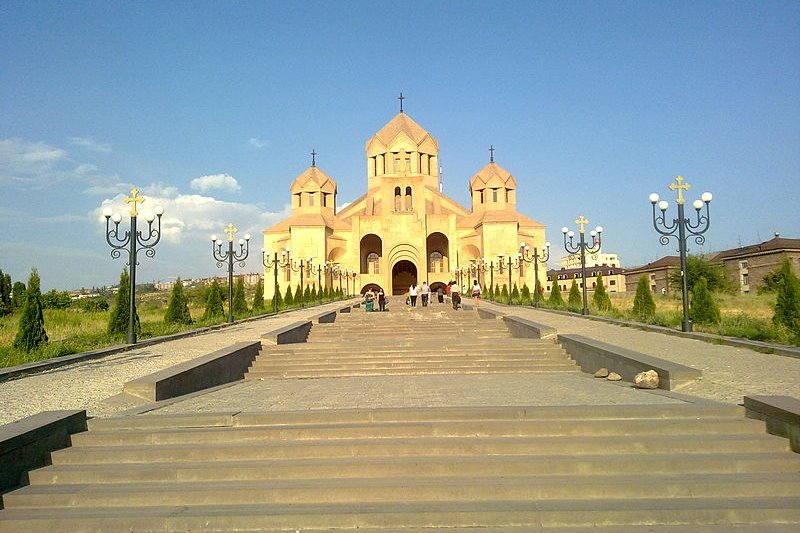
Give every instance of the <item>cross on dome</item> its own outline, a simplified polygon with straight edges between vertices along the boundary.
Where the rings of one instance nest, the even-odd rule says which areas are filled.
[[[494,163],[494,159],[493,155],[495,150],[493,146],[494,145],[490,145],[489,152],[490,150],[490,163]]]
[[[316,149],[312,149],[312,151],[310,155],[312,155],[312,165],[310,166],[314,167],[316,166],[315,159],[318,154],[315,150]]]
[[[402,92],[400,92],[398,99],[400,102],[400,113],[404,113],[403,106],[403,100],[407,97],[404,97]]]

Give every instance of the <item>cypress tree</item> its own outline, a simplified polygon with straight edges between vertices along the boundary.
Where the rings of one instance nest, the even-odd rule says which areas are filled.
[[[639,279],[633,305],[632,313],[636,320],[646,321],[654,316],[656,307],[649,285],[648,277],[643,275]]]
[[[521,303],[524,305],[532,305],[530,290],[527,286],[526,282],[522,287],[521,294]]]
[[[259,279],[255,289],[252,306],[254,311],[259,311],[263,310],[264,306],[264,289],[263,280]]]
[[[234,314],[245,314],[249,311],[246,300],[244,281],[242,277],[238,277],[234,284],[233,302],[232,302]]]
[[[543,288],[540,281],[536,280],[534,289],[534,293],[532,297],[532,303],[533,303],[537,302],[536,301],[537,296],[538,294],[539,302],[541,302],[543,294]]]
[[[318,297],[315,285],[312,285],[310,293],[310,297],[309,301],[312,303],[318,301]]]
[[[521,303],[520,302],[520,293],[516,283],[515,283],[512,290],[511,295],[511,299],[512,303],[517,304]]]
[[[284,298],[284,303],[286,308],[290,308],[294,306],[295,305],[294,301],[294,297],[292,292],[291,285],[288,285],[286,291]]]
[[[701,277],[695,281],[694,288],[692,292],[692,299],[690,304],[689,315],[693,322],[700,324],[715,324],[720,322],[721,318],[720,311],[709,290],[705,277]]]
[[[294,299],[295,305],[300,305],[301,303],[306,304],[308,300],[303,298],[304,293],[299,283],[294,294]]]
[[[14,310],[21,308],[24,304],[25,299],[26,287],[23,282],[18,281],[13,284],[12,295],[12,306]]]
[[[599,273],[597,277],[596,285],[592,301],[593,305],[600,311],[610,311],[612,308],[612,304],[609,296],[605,288],[603,281],[602,273]]]
[[[556,308],[563,306],[564,302],[561,293],[561,289],[559,284],[554,279],[554,282],[548,299],[548,303],[551,307]]]
[[[225,312],[223,304],[223,297],[222,290],[217,280],[214,278],[207,292],[205,310],[203,315],[203,319],[212,319],[225,316]]]
[[[494,287],[494,301],[499,301],[501,296],[499,284],[495,284]]]
[[[107,330],[110,335],[124,334],[128,333],[130,312],[130,279],[127,267],[125,267],[121,273],[118,290],[115,300],[115,303],[110,316]],[[137,333],[141,332],[141,325],[137,311],[134,320],[134,327]]]
[[[48,338],[45,330],[40,288],[40,279],[37,270],[33,269],[30,276],[26,292],[25,300],[17,334],[14,343],[15,348],[28,352],[48,342]]]
[[[284,307],[284,303],[283,298],[280,292],[280,288],[278,283],[275,287],[273,298],[277,301],[277,307],[275,307],[279,310]],[[272,305],[275,306],[275,304]]]
[[[11,278],[9,274],[4,274],[0,268],[0,316],[4,316],[11,313],[13,311],[12,300],[12,289]]]
[[[800,335],[800,282],[792,269],[790,260],[787,257],[783,262],[779,271],[779,275],[777,289],[777,296],[774,311],[773,321],[777,324],[783,325],[792,331],[796,335]]]
[[[503,284],[501,292],[500,297],[501,298],[503,303],[509,302],[508,301],[509,295],[508,288],[506,284]]]
[[[312,304],[313,303],[311,295],[310,286],[306,285],[303,292],[303,300],[306,305]]]
[[[568,306],[571,310],[576,311],[581,309],[583,304],[582,300],[582,296],[577,284],[574,278],[569,292],[568,299]]]
[[[188,299],[185,294],[183,285],[179,276],[173,287],[167,309],[164,318],[164,322],[168,324],[189,324],[193,323],[188,305]]]

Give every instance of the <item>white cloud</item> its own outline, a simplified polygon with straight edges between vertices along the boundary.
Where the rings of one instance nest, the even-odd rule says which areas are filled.
[[[67,158],[67,151],[39,142],[29,142],[19,138],[0,139],[0,184],[35,185],[45,186],[52,183],[66,179],[64,171],[53,168],[59,163]]]
[[[259,139],[254,137],[255,138],[251,138],[247,141],[247,145],[254,148],[259,149],[263,148],[268,146],[269,142],[268,141]]]
[[[111,145],[106,143],[101,143],[97,141],[90,137],[69,137],[69,142],[74,145],[82,147],[92,151],[99,152],[111,152],[112,150]]]
[[[221,190],[225,190],[234,192],[238,192],[241,188],[235,178],[227,174],[216,174],[214,175],[208,175],[193,179],[190,184],[190,187],[194,190],[205,192],[216,189]]]

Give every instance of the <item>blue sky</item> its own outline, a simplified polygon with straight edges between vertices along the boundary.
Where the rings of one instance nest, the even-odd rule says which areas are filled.
[[[124,213],[121,196],[137,185],[151,206],[164,206],[164,236],[154,259],[140,258],[138,281],[222,274],[211,258],[209,237],[231,223],[255,236],[246,271],[259,271],[260,231],[286,216],[290,182],[309,165],[312,147],[318,151],[317,165],[337,181],[339,206],[366,192],[365,142],[398,112],[398,92],[405,93],[405,111],[439,141],[445,194],[469,206],[468,179],[488,161],[488,145],[496,147],[495,160],[518,179],[518,210],[546,225],[555,258],[562,255],[560,228],[582,215],[605,228],[604,251],[619,254],[624,266],[636,266],[677,251],[674,243],[662,247],[652,227],[649,192],[673,199],[666,186],[680,173],[692,186],[690,201],[707,189],[714,194],[706,246],[691,246],[693,252],[709,252],[770,239],[774,232],[800,239],[796,202],[800,194],[800,3],[796,2],[352,2],[60,2],[4,0],[0,12],[0,269],[25,282],[32,266],[40,270],[43,288],[67,289],[116,283],[125,259],[111,260],[100,212],[106,204]]]

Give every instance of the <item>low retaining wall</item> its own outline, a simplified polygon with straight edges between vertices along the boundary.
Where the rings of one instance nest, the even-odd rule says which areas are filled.
[[[480,318],[485,319],[496,319],[504,317],[505,313],[479,306],[476,309]]]
[[[50,464],[50,452],[71,446],[70,435],[87,430],[86,410],[64,410],[62,411],[46,411],[23,419],[19,421],[0,426],[0,494],[8,492],[25,483],[24,476],[28,471]]]
[[[179,396],[193,392],[243,379],[245,373],[261,349],[261,341],[237,343],[231,346],[126,383],[123,388],[124,392],[152,401],[158,401]]]
[[[796,453],[800,453],[800,399],[787,396],[744,396],[744,405],[747,417],[765,421],[767,432],[771,434],[781,436],[789,439],[791,449]]]
[[[296,322],[271,331],[261,336],[262,339],[269,343],[278,345],[283,344],[302,343],[307,341],[307,338],[313,324],[311,320],[305,320]]]
[[[702,372],[696,369],[630,350],[598,341],[584,336],[571,334],[558,334],[557,339],[560,344],[585,372],[593,373],[604,367],[619,374],[626,381],[632,382],[636,374],[649,370],[655,370],[659,376],[659,389],[673,390],[681,386],[694,381],[701,377]]]
[[[534,338],[539,339],[552,337],[556,335],[557,331],[555,328],[513,315],[502,317],[505,324],[511,333],[512,337],[523,338]]]

